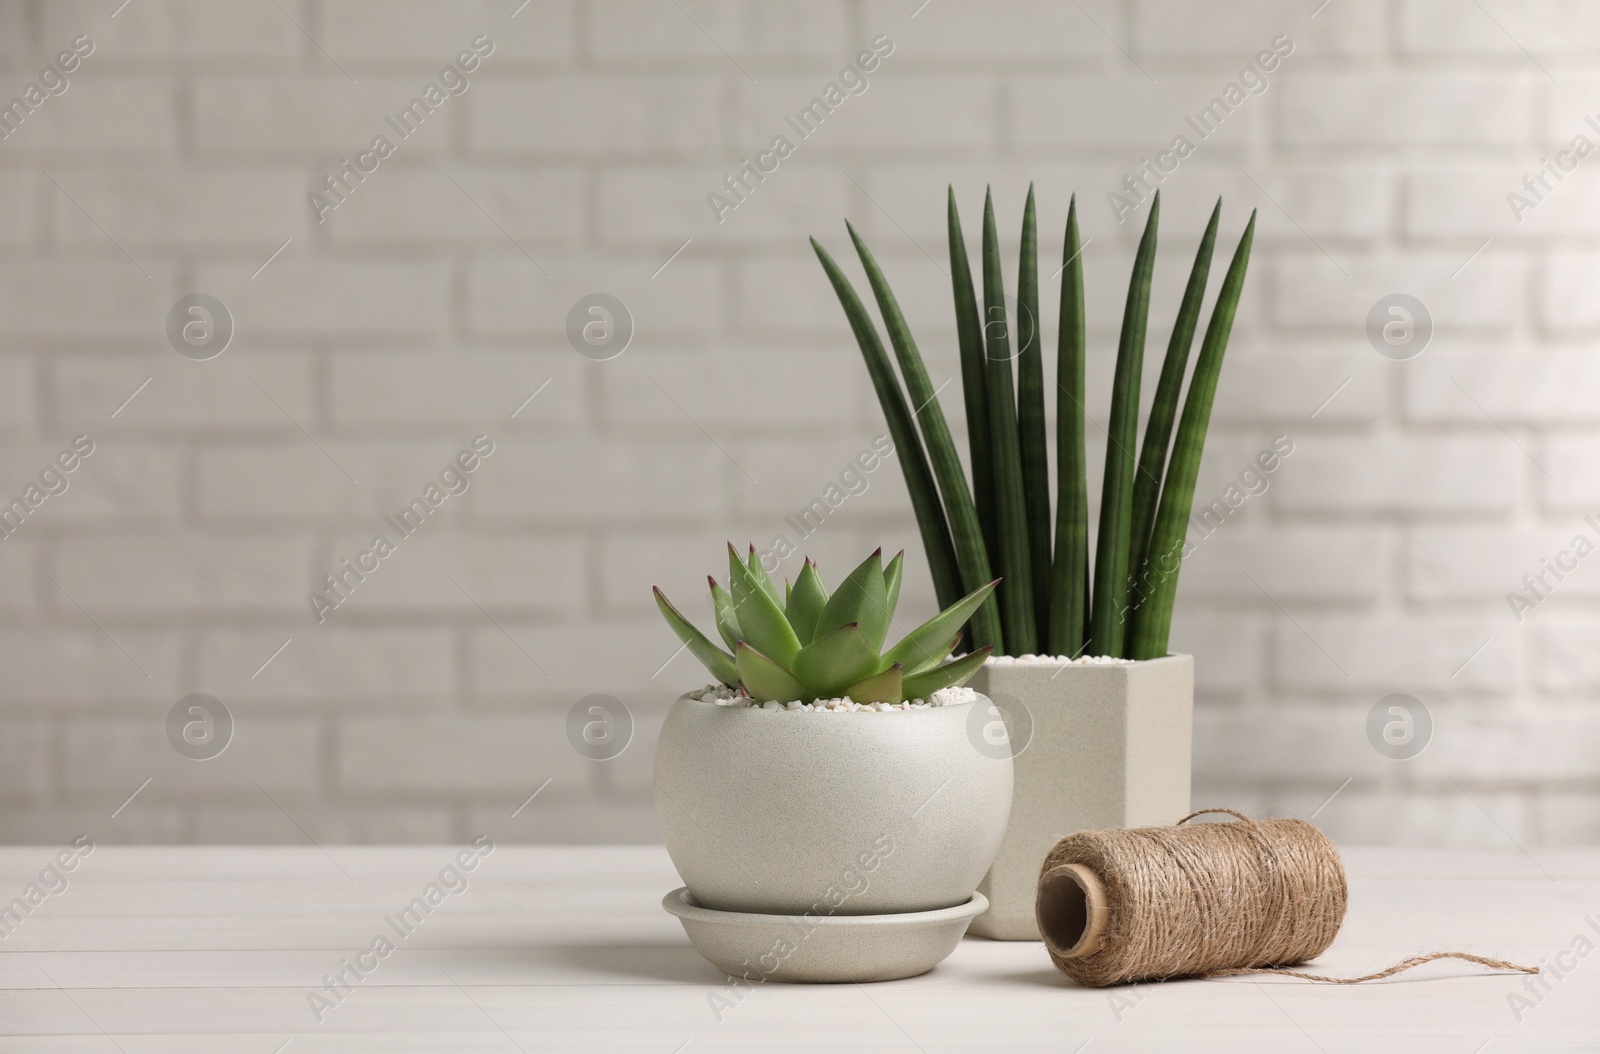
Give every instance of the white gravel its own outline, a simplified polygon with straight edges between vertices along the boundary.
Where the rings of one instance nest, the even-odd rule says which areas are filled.
[[[794,700],[783,703],[772,701],[758,704],[753,700],[724,685],[716,684],[690,694],[691,698],[713,702],[723,706],[743,708],[759,707],[768,710],[852,712],[857,711],[874,711],[883,712],[923,709],[972,703],[978,695],[973,689],[962,687],[945,688],[934,692],[929,700],[916,699],[896,704],[884,703],[858,703],[847,697],[806,702]]]
[[[992,656],[986,660],[986,665],[1052,666],[1059,665],[1107,665],[1130,664],[1135,660],[1112,656],[1082,656],[1075,658],[1056,656],[1026,654],[1019,656]]]

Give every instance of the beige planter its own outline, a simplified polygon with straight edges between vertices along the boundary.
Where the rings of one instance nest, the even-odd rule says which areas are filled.
[[[978,888],[990,901],[990,909],[971,922],[971,934],[1001,940],[1039,940],[1034,909],[1036,884],[1045,854],[1060,838],[1084,829],[1173,823],[1190,811],[1193,656],[1171,655],[1163,659],[1116,665],[1033,666],[987,664],[969,685],[996,703],[1015,749],[1013,801],[1007,828],[998,856]]]

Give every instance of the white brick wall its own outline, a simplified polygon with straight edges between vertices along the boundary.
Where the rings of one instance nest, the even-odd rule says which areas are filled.
[[[974,252],[984,184],[993,182],[1009,256],[1028,180],[1038,184],[1043,275],[1055,269],[1068,194],[1078,192],[1089,285],[1092,407],[1103,407],[1137,222],[1117,224],[1105,197],[1280,33],[1296,48],[1167,182],[1146,396],[1200,228],[1217,193],[1225,197],[1223,253],[1258,206],[1257,250],[1219,398],[1199,494],[1210,502],[1280,433],[1295,452],[1187,565],[1173,644],[1197,654],[1196,802],[1307,814],[1346,841],[1538,846],[1600,838],[1600,557],[1583,561],[1517,622],[1505,599],[1600,513],[1599,159],[1588,159],[1518,223],[1505,197],[1600,112],[1600,12],[1577,0],[1477,6],[1446,0],[1208,3],[1180,0],[1044,2],[682,0],[530,0],[284,0],[23,0],[0,7],[0,101],[20,92],[50,57],[86,33],[96,50],[0,148],[0,496],[16,495],[76,433],[94,437],[96,453],[0,549],[0,840],[179,841],[448,840],[491,826],[507,839],[597,842],[652,839],[649,754],[671,696],[703,679],[653,612],[651,583],[694,610],[728,539],[766,544],[884,426],[808,233],[846,261],[845,216],[870,239],[939,381],[957,371],[944,253],[944,186],[955,184]],[[448,505],[319,625],[304,597],[481,432],[497,447]],[[804,548],[837,571],[877,544],[911,549],[904,601],[912,618],[933,603],[898,467],[886,464]],[[704,198],[880,33],[896,45],[855,95],[720,224]],[[480,34],[496,49],[346,202],[318,222],[305,197]],[[564,716],[589,692],[614,693],[633,710],[636,739],[619,759],[593,764],[568,747]],[[172,302],[193,291],[221,297],[237,325],[229,350],[203,363],[176,355],[163,333]],[[624,356],[592,363],[566,344],[568,308],[596,290],[622,297],[638,327]],[[166,712],[189,692],[222,698],[237,721],[233,744],[216,760],[189,761],[166,742]],[[1368,709],[1395,691],[1417,695],[1432,711],[1435,741],[1413,762],[1386,760],[1365,739]],[[1369,308],[1394,291],[1421,297],[1436,326],[1427,351],[1404,363],[1380,357],[1363,336]],[[1046,339],[1054,339],[1055,290],[1046,288]]]

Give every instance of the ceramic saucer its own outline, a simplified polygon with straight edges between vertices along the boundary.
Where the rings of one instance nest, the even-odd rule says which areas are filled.
[[[663,898],[663,907],[679,919],[697,951],[729,975],[756,983],[763,980],[791,982],[852,982],[893,980],[919,975],[932,969],[954,950],[973,918],[987,909],[989,900],[976,892],[963,905],[927,911],[868,915],[777,915],[715,910],[697,904],[686,887],[680,887]]]

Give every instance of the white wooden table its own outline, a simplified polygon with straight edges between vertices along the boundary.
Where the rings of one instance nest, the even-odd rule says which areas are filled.
[[[1053,969],[1039,944],[966,940],[946,963],[919,979],[866,986],[758,986],[718,1019],[711,1005],[724,980],[692,948],[658,901],[678,880],[661,848],[498,847],[407,937],[386,924],[450,862],[458,848],[119,848],[100,846],[0,942],[0,1052],[167,1054],[557,1050],[906,1052],[1192,1050],[1479,1052],[1600,1049],[1600,951],[1581,959],[1517,1016],[1508,998],[1524,981],[1453,963],[1433,964],[1385,982],[1347,987],[1239,979],[1102,990],[1079,989]],[[1600,849],[1508,854],[1346,849],[1353,894],[1344,933],[1318,966],[1337,975],[1365,972],[1416,952],[1456,948],[1538,964],[1586,937],[1600,949]],[[385,933],[395,948],[317,1020],[307,997]],[[19,894],[56,853],[52,847],[0,848],[0,906]]]

